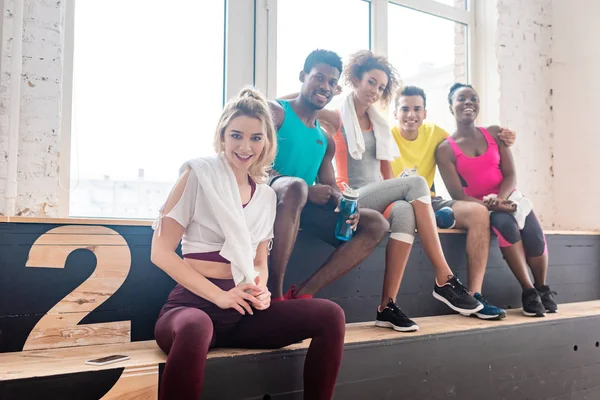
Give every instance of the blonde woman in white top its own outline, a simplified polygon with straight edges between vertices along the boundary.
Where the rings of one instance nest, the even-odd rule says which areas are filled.
[[[304,399],[328,399],[332,397],[343,350],[345,319],[342,309],[335,303],[322,299],[303,299],[282,301],[271,304],[271,295],[266,286],[268,278],[268,247],[272,237],[276,206],[276,196],[272,189],[264,183],[276,153],[275,131],[267,101],[255,90],[247,88],[225,106],[216,131],[214,145],[217,155],[189,161],[183,165],[180,177],[162,209],[156,222],[152,246],[152,261],[177,282],[159,316],[155,329],[155,340],[168,357],[161,383],[160,399],[198,399],[201,393],[207,354],[212,347],[261,348],[278,348],[312,337],[306,358],[304,372]],[[181,241],[183,259],[175,252]]]

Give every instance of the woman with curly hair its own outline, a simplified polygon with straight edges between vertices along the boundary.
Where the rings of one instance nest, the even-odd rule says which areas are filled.
[[[437,231],[434,213],[430,205],[431,201],[430,192],[425,179],[419,176],[394,177],[390,162],[399,156],[399,151],[391,133],[387,120],[376,108],[376,104],[387,105],[400,82],[395,70],[386,57],[377,55],[365,49],[352,55],[343,73],[346,82],[353,90],[343,97],[340,111],[322,109],[317,117],[323,128],[334,137],[336,148],[335,158],[337,183],[341,186],[348,185],[359,190],[359,206],[382,212],[390,221],[391,233],[386,250],[386,264],[381,301],[377,311],[376,326],[387,327],[400,331],[418,331],[418,325],[404,314],[395,301],[400,287],[417,228],[422,245],[435,270],[435,280],[433,296],[461,314],[468,315],[475,313],[484,306],[472,297],[451,270],[443,253]]]

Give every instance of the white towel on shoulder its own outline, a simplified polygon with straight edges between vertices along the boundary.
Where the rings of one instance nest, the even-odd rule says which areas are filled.
[[[348,145],[348,150],[351,157],[356,160],[361,160],[365,149],[365,143],[359,123],[354,104],[353,93],[349,93],[343,100],[341,106],[341,117]],[[392,135],[386,118],[383,117],[372,104],[366,111],[373,125],[374,134],[376,141],[376,158],[380,160],[392,161],[400,156],[400,151]]]
[[[223,155],[197,158],[184,163],[180,170],[181,174],[190,167],[197,176],[199,185],[207,201],[207,206],[215,215],[224,236],[224,244],[219,254],[230,261],[234,281],[236,285],[244,283],[254,283],[254,279],[259,275],[254,268],[254,252],[252,247],[251,236],[246,223],[238,186],[233,172]]]

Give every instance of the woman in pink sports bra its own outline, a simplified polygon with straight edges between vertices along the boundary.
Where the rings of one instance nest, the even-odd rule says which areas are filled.
[[[481,105],[478,95],[473,86],[457,83],[451,87],[448,97],[451,112],[456,118],[457,129],[448,139],[440,144],[436,151],[436,160],[446,187],[453,199],[477,202],[486,206],[490,211],[490,224],[497,237],[503,255],[522,288],[523,313],[527,316],[544,316],[546,312],[557,312],[558,308],[554,298],[555,293],[546,284],[548,257],[544,234],[539,222],[533,211],[526,216],[523,229],[519,229],[517,222],[511,214],[517,205],[509,198],[515,192],[517,181],[512,152],[498,137],[500,126],[480,127],[474,125]],[[530,280],[529,269],[533,273],[534,283]],[[497,196],[491,199],[483,198],[490,195]]]

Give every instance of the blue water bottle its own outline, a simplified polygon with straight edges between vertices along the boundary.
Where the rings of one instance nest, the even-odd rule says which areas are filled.
[[[335,231],[335,235],[338,240],[345,241],[351,240],[353,233],[351,225],[346,222],[350,216],[356,213],[358,209],[358,203],[359,193],[344,183],[343,185],[344,189],[342,196],[343,196],[339,206],[339,215]]]

